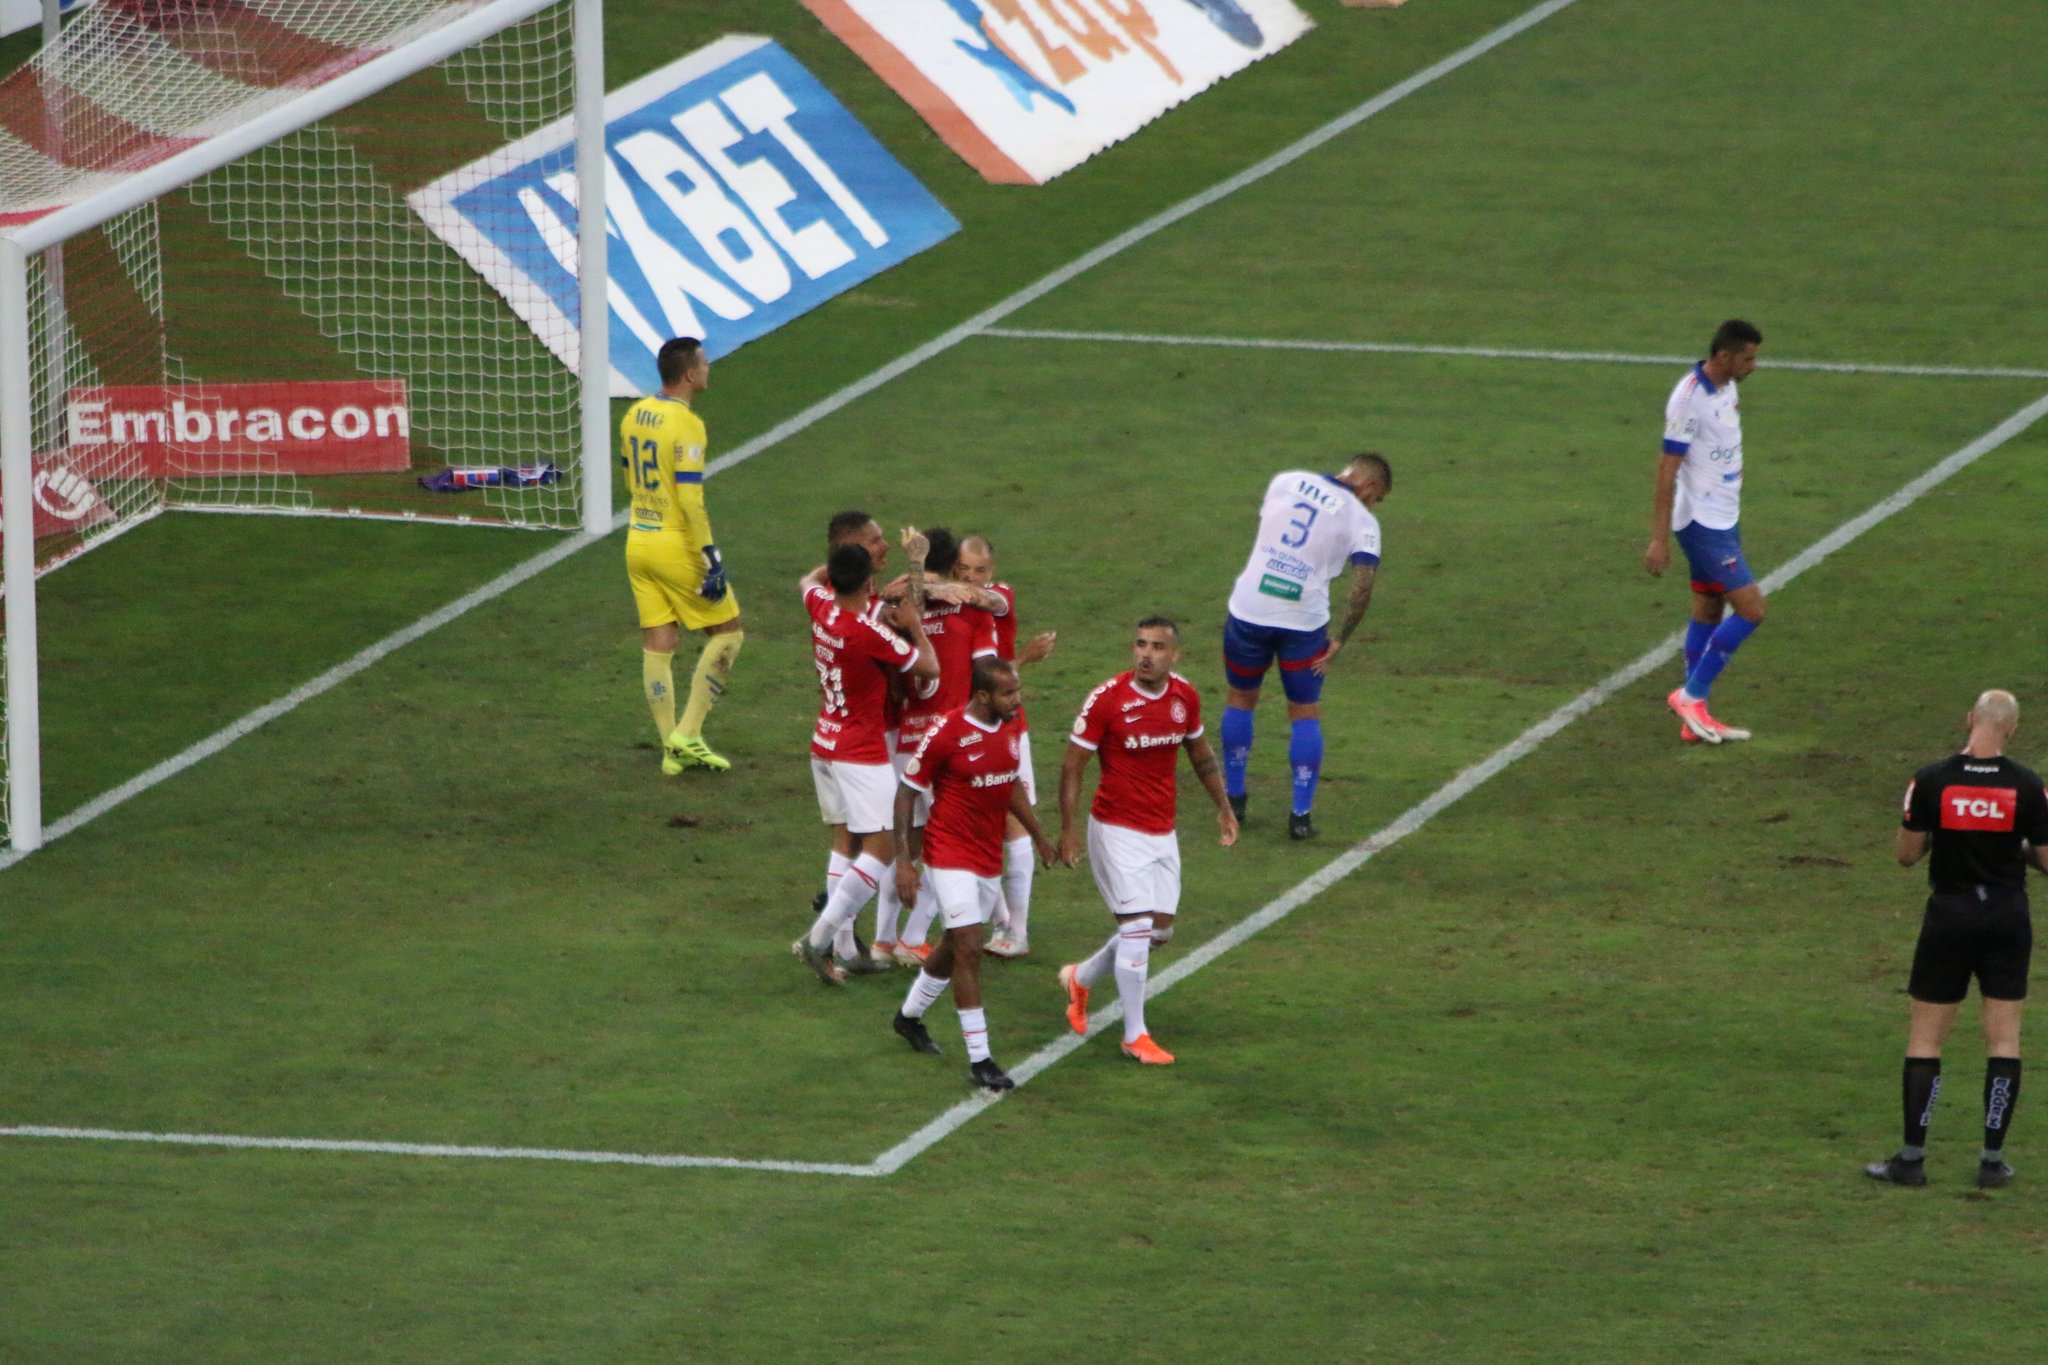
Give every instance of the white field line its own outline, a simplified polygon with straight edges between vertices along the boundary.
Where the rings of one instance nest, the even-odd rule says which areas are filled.
[[[1422,828],[1434,817],[1613,696],[1665,664],[1682,648],[1683,632],[1676,632],[1561,706],[1482,761],[1470,767],[1376,833],[1353,846],[1289,890],[1150,979],[1146,994],[1149,1001],[1285,917],[1365,864],[1369,859]],[[1926,471],[1889,496],[1813,544],[1761,580],[1766,591],[1776,591],[2048,415],[2048,396],[2043,396]],[[998,1098],[979,1096],[961,1101],[875,1160],[885,1175],[895,1171],[969,1122]],[[1009,1070],[1020,1087],[1123,1017],[1120,1002],[1092,1014],[1087,1035],[1066,1034]]]
[[[1682,367],[1699,360],[1695,356],[1505,348],[1430,344],[1207,336],[1051,329],[989,327],[981,334],[1000,339],[1290,351],[1432,356],[1579,363],[1596,363]],[[1762,361],[1762,369],[1920,377],[1988,379],[1997,378],[2048,379],[2048,369],[1947,366],[1784,359],[1773,356]]]
[[[235,1148],[378,1154],[423,1157],[544,1160],[571,1163],[686,1168],[710,1168],[871,1178],[884,1173],[872,1164],[818,1163],[699,1156],[324,1139],[250,1137],[230,1135],[140,1132],[89,1128],[16,1126],[0,1128],[0,1136],[123,1142]]]
[[[821,422],[862,397],[976,335],[989,326],[1163,230],[1286,167],[1401,100],[1466,65],[1573,4],[1577,0],[1545,0],[1466,47],[1407,78],[1254,165],[1130,229],[979,314],[708,463],[707,474],[716,474],[742,463]],[[360,672],[402,646],[488,602],[599,538],[580,536],[514,568],[478,590],[372,646],[350,660],[92,801],[45,829],[43,844],[58,839],[232,744],[255,729]],[[0,872],[29,855],[12,849],[0,852]],[[614,532],[626,523],[623,511],[613,521]]]
[[[1624,689],[1666,663],[1681,648],[1682,634],[1674,632],[1623,667],[1568,701],[1482,761],[1466,769],[1388,825],[1348,849],[1266,905],[1151,978],[1146,998],[1157,996],[1282,919],[1364,865],[1369,859],[1424,827],[1434,817]],[[475,1157],[680,1167],[706,1167],[857,1177],[890,1176],[1004,1097],[981,1093],[959,1102],[868,1163],[812,1163],[678,1155],[669,1156],[527,1148],[452,1146],[407,1143],[155,1133],[83,1128],[28,1126],[0,1126],[0,1136],[448,1157]],[[1769,592],[1779,589],[2048,415],[2046,394],[1811,545],[1761,580]],[[1087,1035],[1064,1034],[1008,1070],[1020,1088],[1123,1017],[1120,1002],[1092,1014]]]

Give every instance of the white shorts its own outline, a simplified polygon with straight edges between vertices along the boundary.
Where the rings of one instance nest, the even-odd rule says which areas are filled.
[[[912,829],[921,829],[927,824],[931,809],[932,798],[929,792],[918,793],[913,809]],[[910,762],[915,757],[916,749],[900,750],[892,754],[893,771],[899,783]]]
[[[1108,908],[1116,915],[1150,914],[1169,915],[1176,913],[1181,883],[1181,864],[1175,834],[1151,835],[1090,817],[1088,828],[1088,854],[1094,878]]]
[[[897,778],[890,764],[860,764],[813,757],[811,763],[821,820],[830,825],[844,825],[851,834],[864,835],[892,829]]]
[[[1002,898],[1001,877],[984,877],[965,870],[926,867],[924,874],[938,903],[945,928],[954,929],[987,922]]]

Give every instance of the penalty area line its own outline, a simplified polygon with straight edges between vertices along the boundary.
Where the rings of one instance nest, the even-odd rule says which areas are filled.
[[[981,334],[992,339],[1313,352],[1369,354],[1680,367],[1696,363],[1697,356],[1490,347],[1436,344],[1210,336],[1055,329],[990,327]],[[1782,359],[1772,356],[1760,366],[1769,370],[1913,377],[1992,379],[2048,379],[2048,369],[1950,366]]]
[[[1661,667],[1682,649],[1683,633],[1675,632],[1553,711],[1489,756],[1466,769],[1383,828],[1353,846],[1273,900],[1150,979],[1145,999],[1158,996],[1292,913],[1365,865],[1369,860],[1424,827],[1433,818],[1614,696]],[[1799,553],[1761,580],[1767,591],[1777,591],[1983,457],[2019,435],[2048,415],[2048,395],[2044,395]],[[1005,1097],[982,1095],[961,1101],[876,1158],[873,1166],[891,1175]],[[1019,1088],[1124,1017],[1120,1001],[1091,1015],[1086,1035],[1066,1034],[1008,1070]]]
[[[1544,0],[1470,44],[1406,78],[1253,165],[1156,214],[861,379],[847,385],[706,465],[707,476],[722,473],[790,439],[926,362],[987,331],[993,325],[1139,243],[1292,164],[1332,140],[1574,4],[1578,0]],[[44,829],[42,845],[67,835],[373,665],[390,653],[507,592],[542,571],[604,537],[583,535],[525,562],[469,594],[374,645],[334,669],[78,808]],[[35,850],[0,850],[0,871],[4,871]],[[625,526],[627,514],[623,510],[612,519],[612,533]]]

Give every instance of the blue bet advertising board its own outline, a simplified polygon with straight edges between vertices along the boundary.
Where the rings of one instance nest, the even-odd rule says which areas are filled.
[[[714,360],[955,233],[958,222],[795,58],[765,37],[727,36],[609,95],[605,103],[612,394],[630,397],[659,389],[654,357],[670,336],[699,336]],[[572,123],[564,119],[415,192],[408,200],[433,231],[471,263],[569,367],[578,368],[577,202]]]

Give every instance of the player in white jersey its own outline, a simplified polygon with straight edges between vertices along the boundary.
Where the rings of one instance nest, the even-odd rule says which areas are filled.
[[[1277,660],[1291,724],[1290,765],[1294,776],[1288,833],[1295,840],[1313,838],[1312,805],[1323,755],[1319,702],[1327,667],[1353,634],[1370,604],[1381,553],[1380,528],[1373,509],[1392,491],[1389,461],[1374,452],[1353,456],[1338,474],[1288,471],[1271,479],[1262,502],[1257,540],[1230,596],[1223,641],[1228,690],[1221,729],[1226,784],[1233,813],[1242,821],[1247,801],[1246,774],[1253,737],[1253,716],[1266,670]],[[1349,566],[1353,570],[1345,616],[1334,640],[1329,637],[1329,586]]]
[[[1766,618],[1765,596],[1743,556],[1738,523],[1744,460],[1737,384],[1755,371],[1763,334],[1749,322],[1733,319],[1723,323],[1711,339],[1708,358],[1696,364],[1677,382],[1667,403],[1662,452],[1656,474],[1650,539],[1642,561],[1649,574],[1660,577],[1670,562],[1670,538],[1674,531],[1690,567],[1692,602],[1685,640],[1686,680],[1666,701],[1681,720],[1681,740],[1712,743],[1748,739],[1751,732],[1718,722],[1706,709],[1710,688],[1732,654]]]

